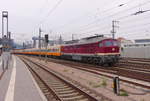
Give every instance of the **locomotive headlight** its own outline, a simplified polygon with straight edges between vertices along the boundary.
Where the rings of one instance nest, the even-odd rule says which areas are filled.
[[[115,48],[112,48],[112,51],[115,51]]]

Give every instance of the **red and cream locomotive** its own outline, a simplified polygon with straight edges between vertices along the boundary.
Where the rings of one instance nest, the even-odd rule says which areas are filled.
[[[78,41],[77,43],[71,44],[67,44],[63,46],[62,45],[61,53],[62,51],[62,56],[63,58],[72,59],[76,60],[81,61],[92,63],[98,64],[100,65],[107,64],[112,65],[119,61],[118,60],[120,55],[119,49],[119,45],[117,40],[110,38],[94,36],[95,37],[91,37],[85,38],[83,39]]]

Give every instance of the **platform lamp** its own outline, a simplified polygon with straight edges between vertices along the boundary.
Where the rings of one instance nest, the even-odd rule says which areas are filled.
[[[6,17],[7,21],[7,38],[8,36],[8,11],[2,11],[2,39],[4,35],[4,20]]]

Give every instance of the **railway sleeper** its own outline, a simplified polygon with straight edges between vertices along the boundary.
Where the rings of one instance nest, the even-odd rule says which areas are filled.
[[[90,101],[82,95],[78,96],[77,96],[66,98],[61,98],[65,101]]]
[[[54,87],[65,86],[67,85],[64,84],[50,84]]]
[[[55,89],[55,91],[60,92],[71,90],[73,89],[69,87],[64,89],[63,88],[59,89]]]
[[[62,98],[71,97],[77,96],[80,96],[80,93],[76,92],[68,94],[62,94],[58,95]]]
[[[44,92],[44,95],[51,95],[51,93],[49,92]]]
[[[66,85],[64,86],[52,86],[53,88],[58,89],[63,89],[70,88],[70,87]]]
[[[47,82],[54,85],[57,84],[61,83],[58,81],[56,81],[52,80],[54,79],[48,78],[46,79],[48,80],[44,80]]]
[[[49,82],[53,84],[59,84],[61,82],[57,80],[56,82],[56,79],[54,79],[48,78],[48,82]]]
[[[75,90],[70,90],[66,91],[58,92],[58,94],[68,94],[76,92]]]

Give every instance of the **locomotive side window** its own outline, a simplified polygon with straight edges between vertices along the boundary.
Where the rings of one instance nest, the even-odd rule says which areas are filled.
[[[103,47],[103,43],[99,43],[99,47]]]
[[[112,46],[113,45],[111,41],[105,41],[105,46]]]
[[[113,46],[119,46],[118,42],[117,41],[113,41]]]

